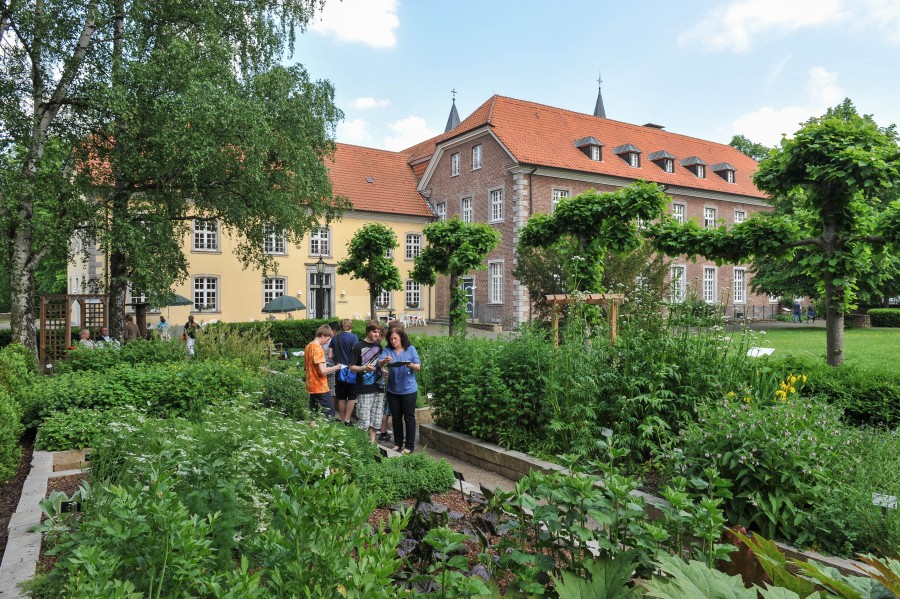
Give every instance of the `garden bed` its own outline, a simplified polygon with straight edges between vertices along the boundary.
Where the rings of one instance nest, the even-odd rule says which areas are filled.
[[[24,437],[22,444],[22,456],[15,476],[0,485],[0,559],[4,555],[8,539],[10,519],[17,509],[23,487],[30,471],[33,452],[33,435]]]

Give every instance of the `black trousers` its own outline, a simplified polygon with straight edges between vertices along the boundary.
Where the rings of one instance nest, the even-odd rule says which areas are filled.
[[[395,445],[409,449],[410,451],[414,450],[416,434],[416,429],[415,412],[417,396],[417,392],[405,394],[395,394],[388,392],[387,396],[389,408],[393,419],[394,441]]]

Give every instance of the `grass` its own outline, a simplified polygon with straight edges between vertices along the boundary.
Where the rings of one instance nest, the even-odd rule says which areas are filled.
[[[897,350],[900,345],[900,328],[874,328],[870,329],[845,329],[845,364],[882,372],[893,373],[900,372],[900,363],[896,360]],[[825,330],[821,328],[805,328],[799,325],[795,328],[768,329],[758,343],[763,347],[776,348],[776,356],[790,355],[808,357],[824,362],[826,342]]]

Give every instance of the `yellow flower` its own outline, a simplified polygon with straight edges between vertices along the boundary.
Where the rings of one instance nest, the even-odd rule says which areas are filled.
[[[746,395],[743,399],[743,401],[747,403],[751,403],[751,397],[747,396]]]
[[[807,375],[803,374],[801,377],[801,381],[805,383],[807,380]]]
[[[790,387],[789,391],[791,392],[789,393],[795,394],[796,392],[796,391],[795,387]]]
[[[732,398],[736,395],[735,394],[733,391],[729,391],[731,392],[728,392],[727,397]]]

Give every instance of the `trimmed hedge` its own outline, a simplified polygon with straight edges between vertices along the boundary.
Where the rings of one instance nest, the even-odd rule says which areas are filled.
[[[0,350],[0,483],[15,475],[21,456],[20,437],[24,429],[21,423],[23,410],[20,401],[26,390],[37,377],[34,363],[30,352],[20,344],[13,344]]]
[[[874,327],[900,327],[900,309],[894,308],[877,308],[868,310],[868,313],[871,319],[871,325]]]
[[[267,327],[273,343],[281,343],[286,348],[303,348],[314,339],[316,330],[320,326],[324,324],[331,325],[340,319],[311,319],[309,320],[285,320],[232,323],[213,323],[205,326],[204,330],[221,325],[237,325],[242,330],[249,330]],[[365,337],[365,326],[367,321],[354,320],[352,330],[360,338]]]

